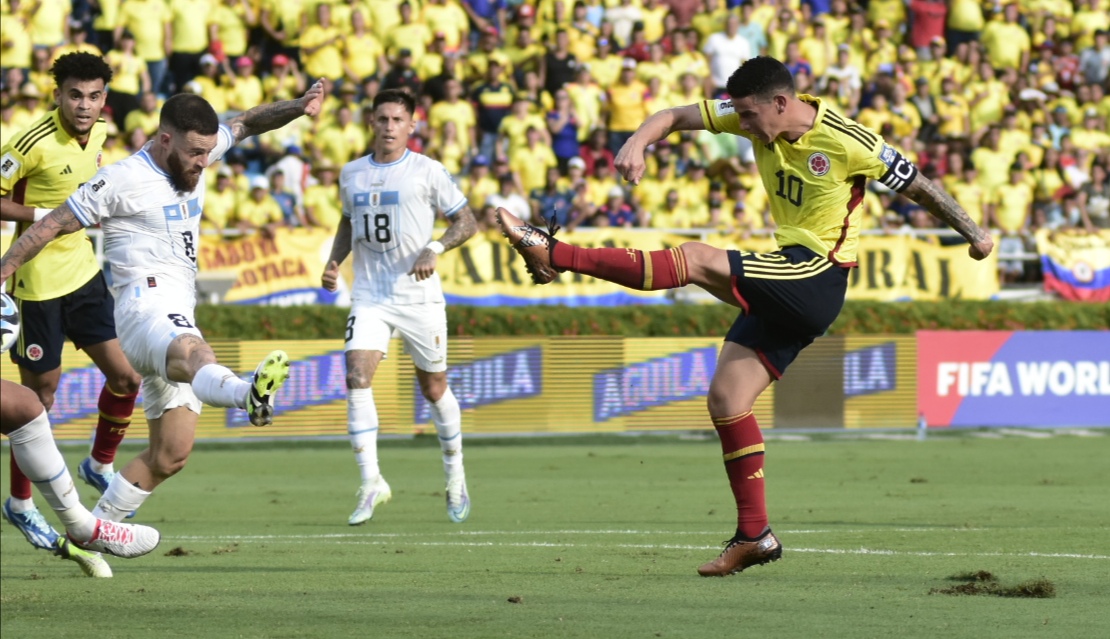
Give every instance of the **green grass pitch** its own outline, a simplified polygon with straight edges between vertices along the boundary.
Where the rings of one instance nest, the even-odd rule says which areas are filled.
[[[726,578],[700,579],[694,569],[716,555],[735,527],[734,512],[715,439],[609,437],[530,440],[469,440],[465,452],[473,511],[465,525],[451,524],[446,517],[439,450],[430,442],[382,442],[382,466],[395,498],[362,527],[347,527],[359,478],[348,448],[342,442],[199,446],[184,472],[161,487],[136,518],[161,529],[164,541],[153,554],[135,560],[110,559],[116,576],[110,580],[88,580],[71,564],[33,549],[6,522],[0,530],[0,631],[6,637],[150,638],[173,637],[326,638],[663,637],[938,638],[1105,637],[1110,630],[1110,431],[1038,437],[972,433],[931,437],[928,441],[819,439],[769,442],[766,469],[771,523],[786,547],[782,561]],[[957,583],[950,576],[989,570],[1003,586],[1043,578],[1055,585],[1054,599],[929,594]],[[85,451],[69,447],[65,453],[72,469]],[[7,457],[4,453],[2,488],[7,491]],[[88,505],[93,490],[80,486]]]

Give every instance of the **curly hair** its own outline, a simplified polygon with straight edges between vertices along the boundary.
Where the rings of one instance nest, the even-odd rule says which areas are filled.
[[[771,57],[765,56],[750,58],[742,64],[729,78],[726,85],[726,90],[731,98],[741,98],[753,96],[759,99],[766,100],[779,93],[794,93],[795,89],[794,79],[788,68],[781,62]]]
[[[103,80],[105,85],[109,84],[113,76],[112,69],[102,57],[94,54],[83,52],[75,52],[60,56],[54,63],[51,69],[56,85],[60,88],[65,81],[72,78],[81,81]]]

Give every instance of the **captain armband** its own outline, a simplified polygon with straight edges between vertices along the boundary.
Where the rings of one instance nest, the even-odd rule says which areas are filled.
[[[879,180],[884,185],[897,192],[902,192],[911,184],[918,173],[917,167],[900,153],[888,145],[884,144],[879,156],[880,161],[889,168]]]

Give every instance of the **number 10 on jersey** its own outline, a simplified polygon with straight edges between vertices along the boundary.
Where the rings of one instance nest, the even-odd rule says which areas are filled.
[[[398,247],[396,239],[398,231],[399,191],[384,191],[382,192],[358,193],[354,194],[355,215],[351,217],[355,227],[355,237],[366,244],[371,250],[384,253]]]

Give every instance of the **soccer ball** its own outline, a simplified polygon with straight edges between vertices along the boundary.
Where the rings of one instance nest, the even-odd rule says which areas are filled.
[[[20,319],[18,309],[13,299],[6,293],[0,291],[0,352],[7,352],[14,344],[18,338]]]

